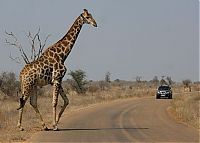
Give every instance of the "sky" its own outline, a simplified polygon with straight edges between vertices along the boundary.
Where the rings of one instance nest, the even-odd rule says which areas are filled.
[[[199,1],[197,0],[106,0],[16,0],[1,0],[0,9],[0,72],[6,71],[10,71],[14,72],[18,75],[24,64],[17,64],[9,58],[10,53],[14,57],[20,57],[19,51],[5,44],[5,31],[12,32],[18,37],[25,51],[29,52],[30,46],[26,37],[26,32],[30,31],[34,34],[40,26],[41,32],[41,38],[45,38],[49,34],[51,34],[47,42],[46,48],[56,42],[64,36],[77,17],[82,13],[83,9],[87,9],[92,14],[98,25],[97,29],[89,25],[84,25],[71,53],[65,62],[68,71],[73,70],[81,69],[86,72],[87,78],[91,80],[101,80],[105,78],[105,72],[111,72],[111,80],[119,79],[124,80],[134,80],[138,75],[144,80],[151,80],[154,76],[158,76],[159,80],[163,76],[170,76],[175,81],[181,81],[185,79],[191,79],[193,82],[199,80]],[[67,74],[65,78],[70,78]]]

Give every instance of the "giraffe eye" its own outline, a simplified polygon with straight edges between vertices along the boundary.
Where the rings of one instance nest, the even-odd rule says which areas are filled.
[[[88,19],[91,19],[91,14],[89,14],[85,17]]]

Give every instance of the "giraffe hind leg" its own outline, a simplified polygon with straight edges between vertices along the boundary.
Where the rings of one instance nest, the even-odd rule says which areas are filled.
[[[16,110],[19,110],[19,118],[17,126],[21,132],[22,131],[24,130],[21,125],[22,121],[23,109],[26,102],[28,98],[28,96],[22,96],[21,98],[20,96],[19,103],[19,108]]]
[[[36,113],[36,114],[39,118],[42,124],[43,128],[43,130],[49,130],[46,126],[40,113],[37,106],[37,94],[35,94],[31,96],[30,99],[30,103],[31,105],[34,109]],[[35,89],[35,91],[36,91],[36,90]]]
[[[60,94],[63,100],[64,100],[64,104],[61,109],[58,115],[57,121],[57,125],[59,121],[61,116],[69,103],[69,100],[66,95],[61,85],[60,90]]]

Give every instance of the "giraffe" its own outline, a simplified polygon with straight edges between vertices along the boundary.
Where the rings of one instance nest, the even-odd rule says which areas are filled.
[[[58,130],[57,125],[59,121],[62,114],[69,103],[69,101],[65,93],[61,84],[64,76],[67,70],[64,64],[65,61],[71,51],[83,25],[84,24],[89,24],[97,28],[97,25],[91,14],[84,8],[83,13],[81,13],[77,18],[65,36],[57,42],[45,50],[38,59],[24,66],[20,73],[20,77],[21,89],[22,94],[19,100],[19,118],[17,126],[21,131],[24,130],[21,125],[22,119],[23,109],[28,98],[30,97],[30,104],[34,109],[36,114],[39,118],[42,124],[43,130],[49,130],[45,124],[37,106],[37,95],[36,91],[37,87],[41,87],[46,85],[51,84],[53,88],[53,98],[52,102],[53,110],[53,130]],[[58,100],[58,95],[60,95],[65,102],[56,118],[56,108]]]

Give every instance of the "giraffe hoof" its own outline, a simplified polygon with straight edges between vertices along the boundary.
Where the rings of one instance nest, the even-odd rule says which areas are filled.
[[[53,131],[59,131],[59,129],[58,128],[54,128]]]
[[[24,131],[24,128],[20,127],[19,126],[19,131]]]
[[[49,131],[49,128],[45,127],[42,129],[45,131]]]
[[[53,131],[58,131],[59,130],[57,126],[56,125],[53,129]]]

